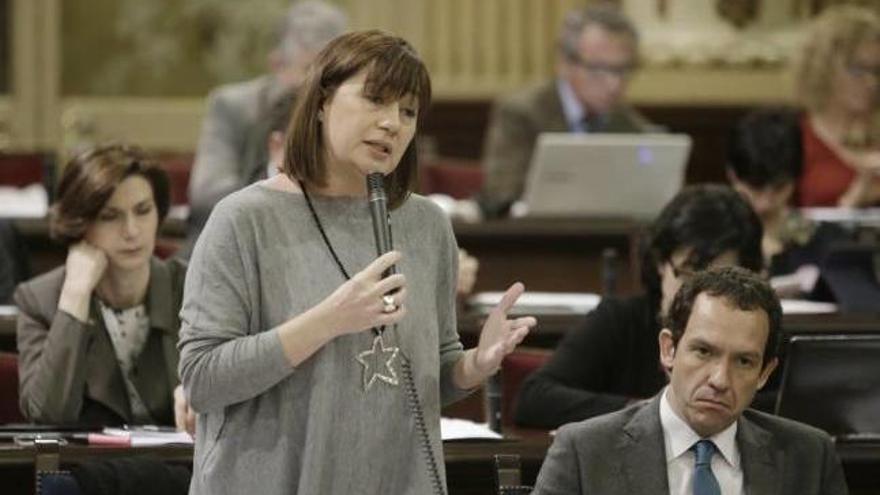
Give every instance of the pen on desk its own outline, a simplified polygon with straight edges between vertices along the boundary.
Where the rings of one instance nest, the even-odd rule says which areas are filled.
[[[63,437],[69,442],[79,444],[103,446],[108,446],[131,447],[131,442],[130,437],[118,435],[110,435],[99,433],[74,433]]]

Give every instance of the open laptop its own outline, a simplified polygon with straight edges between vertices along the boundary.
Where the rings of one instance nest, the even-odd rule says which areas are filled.
[[[680,189],[683,183],[685,167],[691,146],[690,136],[678,134],[610,134],[542,133],[537,140],[523,198],[527,216],[566,216],[653,219],[662,208]]]
[[[833,436],[856,439],[880,440],[880,333],[855,333],[851,334],[817,335],[792,335],[788,346],[776,408],[776,414],[821,428]]]

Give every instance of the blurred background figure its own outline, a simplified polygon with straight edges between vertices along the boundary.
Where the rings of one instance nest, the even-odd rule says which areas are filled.
[[[805,43],[795,67],[796,92],[807,113],[802,121],[804,154],[802,175],[799,181],[798,201],[801,206],[867,206],[880,202],[880,129],[878,125],[878,103],[880,99],[880,17],[873,11],[863,7],[838,5],[827,9],[810,25]]]
[[[624,298],[604,298],[594,311],[588,314],[582,325],[567,331],[548,363],[524,381],[516,406],[516,422],[523,426],[549,428],[622,409],[633,401],[651,397],[664,387],[668,380],[660,366],[658,336],[672,300],[682,283],[696,273],[709,267],[737,265],[759,273],[762,268],[760,220],[740,195],[726,186],[700,185],[686,187],[667,204],[649,228],[642,245],[641,262],[644,293]]]
[[[94,148],[72,159],[63,171],[49,223],[53,238],[69,246],[65,265],[19,285],[13,298],[19,309],[17,325],[21,408],[26,418],[37,423],[104,425],[143,424],[186,425],[192,432],[194,417],[185,402],[178,403],[179,418],[175,418],[175,397],[182,402],[177,372],[179,313],[186,267],[178,261],[162,261],[153,256],[157,231],[169,208],[169,186],[166,174],[138,149],[113,144]]]
[[[798,297],[809,296],[815,299],[830,299],[830,294],[819,284],[819,265],[834,243],[849,238],[843,229],[834,224],[813,222],[801,216],[792,204],[796,186],[801,174],[802,156],[802,137],[798,111],[779,108],[755,111],[744,117],[733,129],[728,144],[727,172],[730,183],[750,204],[761,220],[763,228],[762,250],[766,266],[778,295],[786,297]]]
[[[190,212],[188,237],[179,255],[184,260],[190,256],[193,245],[216,202],[227,194],[255,181],[266,177],[267,154],[266,150],[268,114],[274,103],[284,94],[295,90],[300,84],[311,61],[324,46],[347,29],[347,17],[339,8],[330,3],[317,0],[304,0],[292,4],[279,30],[278,43],[269,56],[270,73],[249,81],[222,86],[212,91],[208,98],[207,108],[197,148],[189,186]]]
[[[558,37],[558,48],[555,78],[538,86],[527,89],[498,101],[494,107],[487,132],[483,160],[485,180],[480,196],[481,207],[487,216],[505,215],[512,203],[521,198],[536,139],[541,132],[643,132],[657,129],[625,102],[627,85],[638,64],[638,34],[633,24],[614,4],[600,3],[572,11],[565,18]]]

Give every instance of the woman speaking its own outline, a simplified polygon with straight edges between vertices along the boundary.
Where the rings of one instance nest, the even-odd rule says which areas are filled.
[[[536,321],[530,317],[508,320],[506,313],[524,289],[515,283],[488,318],[476,349],[463,350],[456,329],[455,300],[457,249],[448,220],[432,203],[411,193],[416,182],[417,156],[415,135],[430,98],[430,80],[425,66],[408,42],[377,30],[345,34],[329,44],[318,56],[299,93],[289,129],[282,173],[226,197],[214,210],[194,250],[185,288],[182,323],[180,375],[198,416],[192,493],[339,494],[362,493],[426,494],[446,492],[439,423],[440,406],[459,399],[499,368],[502,358],[522,340]],[[366,176],[381,172],[390,210],[390,233],[395,249],[378,258],[367,195]],[[394,265],[397,273],[383,276]]]

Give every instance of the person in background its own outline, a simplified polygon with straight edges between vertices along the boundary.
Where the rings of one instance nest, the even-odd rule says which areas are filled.
[[[638,64],[638,33],[629,19],[614,5],[602,3],[571,11],[565,18],[558,37],[556,76],[553,80],[502,99],[495,104],[487,131],[483,161],[485,181],[478,199],[485,216],[506,215],[511,205],[521,197],[536,140],[541,132],[599,132],[626,133],[645,132],[659,129],[625,103],[627,85]]]
[[[802,297],[806,295],[814,299],[827,299],[831,296],[819,281],[819,265],[833,244],[848,238],[846,232],[833,224],[812,222],[799,214],[792,206],[796,185],[801,174],[802,150],[800,115],[795,110],[778,108],[760,110],[750,113],[737,123],[730,135],[727,160],[727,174],[732,187],[748,201],[761,220],[763,228],[762,250],[769,275],[776,278],[771,281],[780,297]],[[791,279],[791,284],[782,282]]]
[[[762,271],[761,222],[739,194],[726,186],[714,185],[687,186],[666,205],[649,228],[642,243],[641,264],[644,293],[629,298],[604,298],[579,327],[567,332],[548,363],[524,380],[516,405],[516,423],[522,426],[551,428],[623,408],[631,402],[653,396],[666,384],[666,377],[658,361],[658,334],[673,297],[683,282],[707,267],[738,265],[754,271]]]
[[[558,431],[538,476],[533,495],[586,495],[612,493],[653,493],[715,495],[727,494],[844,495],[848,492],[841,464],[831,439],[826,432],[791,420],[747,409],[757,391],[763,387],[776,366],[781,337],[782,309],[770,286],[757,274],[737,267],[706,270],[687,281],[676,295],[659,336],[659,359],[671,382],[651,400],[617,412],[564,426]]]
[[[187,239],[178,256],[186,260],[190,255],[195,242],[214,205],[224,196],[266,176],[267,115],[277,100],[299,87],[304,77],[306,69],[319,51],[332,39],[343,33],[347,28],[347,17],[339,8],[330,3],[318,0],[302,0],[292,4],[283,21],[276,46],[269,56],[270,73],[249,81],[222,86],[212,91],[208,98],[206,114],[203,122],[189,184],[190,213]]]
[[[427,69],[410,44],[398,37],[373,30],[347,33],[330,42],[317,57],[299,91],[287,134],[282,172],[231,194],[218,203],[194,249],[183,300],[180,374],[192,405],[198,414],[192,494],[260,494],[446,493],[439,420],[441,405],[462,397],[492,374],[536,322],[530,317],[507,320],[507,312],[525,288],[515,283],[487,319],[476,348],[464,350],[456,330],[455,293],[458,253],[449,221],[434,202],[411,193],[416,184],[418,129],[430,101],[431,87]],[[394,250],[377,257],[365,179],[370,173],[380,173],[387,197]],[[382,276],[393,265],[399,273]]]
[[[63,170],[50,216],[51,237],[69,246],[65,265],[21,284],[13,296],[19,311],[17,323],[21,410],[27,418],[37,423],[103,425],[145,424],[176,425],[193,430],[194,416],[184,399],[177,377],[179,313],[186,267],[178,261],[163,261],[152,256],[158,229],[169,208],[169,183],[164,172],[138,149],[122,145],[106,145],[89,150],[73,158]]]
[[[839,5],[827,9],[820,14],[809,28],[804,46],[795,64],[796,95],[807,112],[801,122],[803,135],[803,169],[798,184],[797,200],[800,206],[828,206],[859,207],[877,204],[880,200],[880,115],[880,15],[866,7]]]

